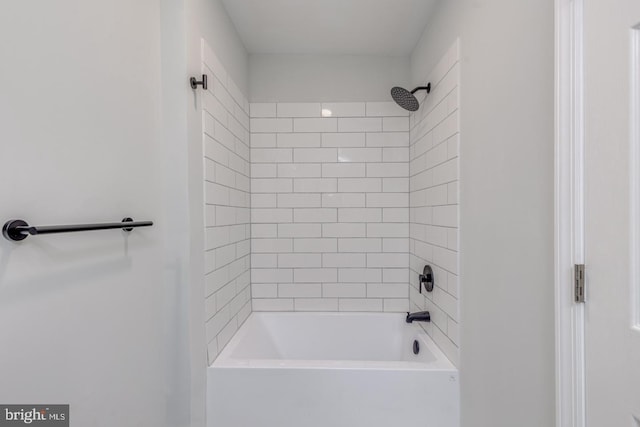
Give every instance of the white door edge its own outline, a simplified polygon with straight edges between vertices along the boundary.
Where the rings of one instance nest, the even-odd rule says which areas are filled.
[[[637,120],[631,119],[630,124],[631,143],[630,148],[630,199],[631,211],[630,215],[631,243],[630,251],[631,257],[629,264],[631,269],[630,273],[631,299],[632,327],[640,332],[640,290],[637,285],[640,280],[640,167],[640,126]],[[640,72],[640,24],[631,30],[631,47],[632,51],[630,55],[632,61],[631,68],[631,117],[638,117],[640,113],[640,82],[637,77]]]
[[[555,48],[555,118],[556,122],[555,139],[555,293],[556,357],[556,427],[586,427],[585,382],[585,329],[584,304],[574,303],[573,284],[573,265],[584,263],[584,222],[583,185],[584,181],[583,96],[583,0],[555,0],[556,25]]]

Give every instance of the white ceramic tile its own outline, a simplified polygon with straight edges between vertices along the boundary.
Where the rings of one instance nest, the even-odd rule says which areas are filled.
[[[338,156],[337,161],[340,162],[363,163],[374,162],[378,162],[382,161],[382,150],[378,148],[339,148],[338,151]]]
[[[257,179],[251,179],[251,191],[254,193],[273,193],[288,192],[292,192],[293,188],[293,181],[290,179],[270,179],[268,178],[264,179],[261,178]]]
[[[409,178],[382,178],[382,192],[409,192]]]
[[[263,149],[251,148],[251,161],[254,163],[281,163],[292,162],[293,158],[293,149]]]
[[[293,303],[293,299],[278,298],[276,299],[267,299],[255,298],[252,303],[253,307],[253,310],[258,312],[263,311],[293,311],[294,307]]]
[[[366,174],[366,164],[360,164],[345,163],[341,164],[322,164],[322,173],[323,177],[364,177]]]
[[[367,286],[367,297],[372,298],[408,298],[408,286],[404,283],[391,284],[387,283],[376,284],[368,283]]]
[[[366,166],[366,171],[367,177],[407,177],[409,172],[408,163],[368,163]]]
[[[337,149],[333,148],[295,148],[293,151],[293,161],[297,163],[321,163],[336,162],[338,158],[337,153]]]
[[[409,210],[406,208],[383,208],[383,222],[388,223],[409,223]]]
[[[336,252],[337,248],[337,239],[333,238],[321,238],[306,239],[298,238],[294,240],[294,248],[295,252],[302,253],[325,253]]]
[[[275,118],[252,118],[250,121],[251,132],[256,133],[268,133],[289,132],[293,132],[293,119]]]
[[[358,253],[365,252],[380,252],[382,249],[382,240],[378,238],[339,238],[338,241],[338,251],[347,253],[352,252]]]
[[[383,269],[383,283],[409,283],[409,269],[405,267],[406,268],[387,268]]]
[[[322,141],[321,143],[323,147],[364,147],[366,143],[366,133],[323,133],[322,136]],[[408,135],[407,138],[408,141]]]
[[[297,148],[300,147],[308,148],[321,146],[321,134],[317,133],[282,133],[277,135],[277,146],[282,148],[293,147]]]
[[[297,118],[293,120],[293,131],[302,133],[309,132],[337,132],[337,119],[333,118]]]
[[[382,209],[378,208],[340,208],[338,211],[338,221],[343,223],[374,222],[382,222]]]
[[[305,193],[282,193],[277,195],[277,204],[279,208],[298,208],[300,207],[317,208],[321,207],[321,194]],[[287,222],[291,222],[292,218]]]
[[[339,281],[343,283],[349,283],[370,282],[380,282],[382,275],[382,270],[378,268],[340,268],[338,271]]]
[[[334,311],[338,311],[338,299],[333,298],[295,298],[294,303],[295,311],[316,311],[321,312]]]
[[[287,253],[282,253],[278,255],[277,267],[284,268],[317,268],[322,267],[322,258],[321,254],[309,254]]]
[[[337,209],[332,208],[312,209],[311,208],[307,209],[300,208],[298,209],[294,209],[294,217],[293,221],[297,223],[312,223],[335,222],[337,221]]]
[[[311,178],[315,177],[320,178],[321,176],[321,164],[277,164],[277,176],[283,178]]]
[[[365,116],[365,103],[350,103],[344,102],[346,103],[323,103],[321,106],[323,114],[323,117],[361,117]]]
[[[386,268],[384,267],[393,268],[400,268],[404,267],[408,265],[408,254],[404,253],[368,253],[367,256],[367,266],[371,268],[379,267]]]
[[[341,267],[346,268],[351,267],[358,268],[362,268],[366,267],[366,254],[358,253],[326,253],[322,255],[322,263],[323,267]]]
[[[320,284],[324,282],[337,282],[337,268],[296,268],[294,271],[294,280],[296,284],[307,283],[316,283]],[[320,285],[318,285],[319,294],[313,296],[320,296]],[[300,296],[306,296],[305,294]]]
[[[252,297],[255,298],[278,298],[278,293],[277,284],[272,283],[266,284],[255,283],[251,285]]]
[[[342,311],[368,312],[383,311],[382,299],[339,299],[339,310]]]
[[[400,207],[409,208],[409,193],[367,193],[366,198],[366,207]],[[384,215],[383,220],[384,222]]]
[[[411,311],[409,307],[409,302],[407,298],[397,298],[393,299],[383,299],[383,308],[384,312],[398,312],[403,313]]]
[[[253,268],[278,268],[278,254],[255,254],[255,253],[251,255],[251,264]]]
[[[273,253],[292,252],[293,248],[293,243],[292,239],[273,239],[254,238],[252,241],[252,253]]]
[[[322,224],[293,223],[288,224],[278,224],[277,229],[277,237],[283,238],[292,237],[303,238],[322,237]]]
[[[339,118],[338,121],[338,132],[379,132],[383,130],[383,119],[379,118]],[[407,127],[406,131],[410,130]]]
[[[409,113],[394,102],[390,101],[386,102],[366,102],[366,115],[369,117],[408,117]]]
[[[408,237],[408,224],[384,223],[367,223],[367,237],[388,237],[397,238]]]
[[[322,285],[322,289],[323,297],[328,298],[366,298],[366,284],[362,283],[326,283]]]
[[[366,138],[366,145],[369,147],[409,147],[410,136],[408,131],[406,132],[382,133],[367,133]]]
[[[394,147],[392,148],[383,148],[382,153],[382,161],[387,162],[409,162],[409,149],[404,147]]]
[[[378,178],[338,178],[338,192],[353,193],[358,192],[362,193],[375,192],[382,192],[382,179]],[[407,183],[407,191],[408,189],[408,181]]]
[[[294,192],[317,192],[321,193],[326,192],[336,192],[338,187],[337,186],[337,180],[334,178],[325,178],[321,179],[296,179],[294,183]]]
[[[276,147],[276,134],[272,133],[263,133],[265,134],[257,133],[252,133],[251,135],[250,142],[251,148],[267,148]]]
[[[258,283],[273,283],[288,282],[292,282],[293,278],[293,270],[291,269],[276,268],[272,269],[252,268],[251,274],[252,280]]]
[[[342,208],[352,208],[365,207],[365,194],[359,193],[326,193],[322,195],[322,207],[331,208],[329,207]]]
[[[304,117],[313,118],[320,117],[321,109],[319,103],[277,103],[277,117]]]
[[[357,238],[366,237],[366,224],[362,223],[358,224],[346,223],[328,223],[322,224],[322,237],[337,237],[342,238],[349,237],[353,237]]]

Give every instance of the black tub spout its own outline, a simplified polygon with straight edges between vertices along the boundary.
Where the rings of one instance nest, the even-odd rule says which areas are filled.
[[[414,321],[430,322],[431,320],[429,311],[422,311],[424,312],[407,313],[406,320],[407,323],[411,323]]]

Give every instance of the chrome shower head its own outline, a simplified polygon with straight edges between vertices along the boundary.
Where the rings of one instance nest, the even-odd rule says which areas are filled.
[[[418,91],[425,90],[430,94],[431,85],[429,82],[426,86],[417,87],[411,91],[400,87],[393,87],[391,90],[391,95],[395,102],[401,107],[409,111],[414,112],[419,109],[419,103],[417,99],[414,94]]]

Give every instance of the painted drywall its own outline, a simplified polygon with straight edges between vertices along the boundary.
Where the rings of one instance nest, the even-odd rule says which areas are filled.
[[[409,123],[408,112],[392,102],[351,103],[251,103],[252,213],[252,290],[254,311],[371,311],[404,312],[408,311],[409,217]]]
[[[247,96],[249,91],[249,57],[232,21],[229,17],[221,0],[184,0],[187,9],[189,64],[191,72],[196,72],[200,69],[198,61],[199,59],[200,39],[204,38],[215,53],[242,92]]]
[[[0,137],[4,164],[0,171],[0,221],[21,217],[36,225],[113,221],[129,216],[156,221],[152,228],[138,229],[127,235],[118,230],[32,237],[19,244],[0,239],[0,378],[0,401],[4,403],[70,403],[71,424],[98,426],[131,425],[189,426],[189,365],[186,302],[187,285],[182,270],[189,255],[178,236],[185,218],[166,183],[178,182],[182,164],[175,162],[167,134],[180,138],[180,117],[161,120],[172,108],[164,106],[175,97],[164,78],[177,71],[162,60],[181,50],[161,33],[173,18],[166,16],[171,5],[156,0],[97,2],[62,1],[54,2],[16,2],[5,4],[0,19],[0,53],[3,65],[0,70]]]
[[[461,66],[460,120],[461,125],[460,160],[461,180],[460,195],[461,311],[460,352],[462,427],[529,427],[552,426],[554,421],[553,218],[553,192],[554,26],[553,1],[515,2],[508,0],[453,0],[440,3],[412,57],[413,82],[419,84],[456,38],[460,36]]]
[[[326,55],[272,55],[254,54],[249,57],[250,102],[348,102],[383,101],[391,100],[389,92],[391,87],[408,85],[410,81],[410,62],[407,56],[390,57],[378,56]]]
[[[189,329],[191,340],[191,422],[193,427],[204,426],[206,421],[206,369],[208,365],[207,349],[205,301],[206,293],[204,278],[205,261],[204,256],[205,241],[204,224],[204,208],[203,125],[202,106],[204,95],[202,89],[190,90],[187,79],[191,76],[199,76],[203,73],[202,58],[202,39],[210,46],[241,92],[247,94],[248,56],[220,0],[174,0],[184,2],[184,28],[186,51],[184,56],[173,58],[177,61],[186,61],[186,72],[183,76],[183,88],[187,89],[186,110],[186,131],[187,135],[185,148],[187,167],[185,194],[188,198],[189,216],[186,230],[189,236],[188,251],[193,254],[199,254],[190,257],[189,264]]]

